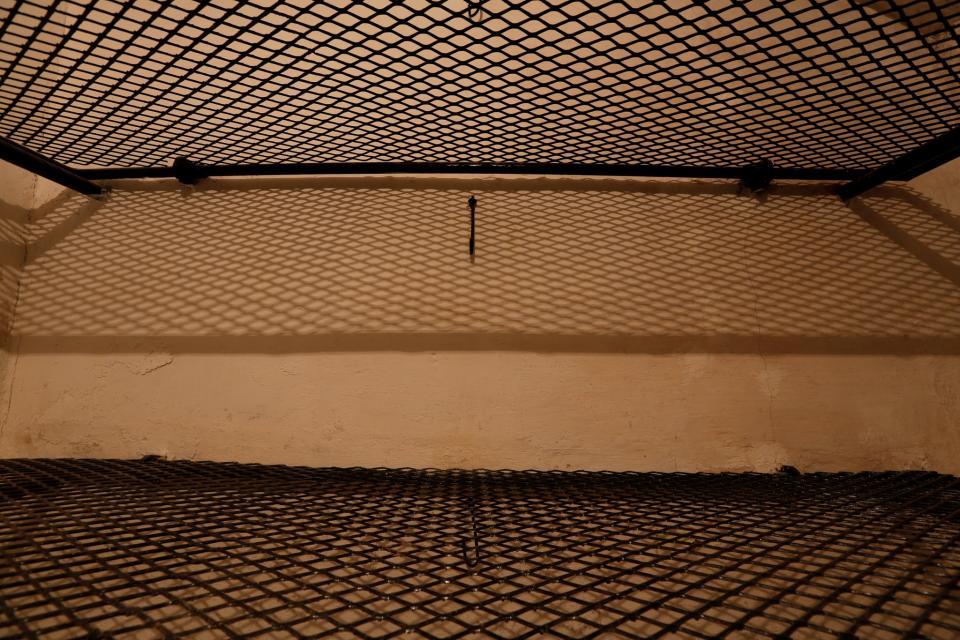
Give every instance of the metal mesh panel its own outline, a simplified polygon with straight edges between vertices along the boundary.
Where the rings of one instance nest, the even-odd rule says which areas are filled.
[[[216,463],[22,460],[0,462],[0,632],[6,637],[317,637],[535,637],[910,637],[955,638],[960,632],[960,483],[957,478],[924,472],[790,475],[315,469]]]
[[[666,166],[742,166],[764,158],[781,167],[862,169],[878,166],[960,124],[957,37],[960,3],[954,1],[698,2],[691,0],[572,1],[316,2],[301,0],[192,1],[16,0],[0,8],[0,134],[58,161],[77,166],[165,165],[179,155],[209,164],[339,162],[639,163]]]

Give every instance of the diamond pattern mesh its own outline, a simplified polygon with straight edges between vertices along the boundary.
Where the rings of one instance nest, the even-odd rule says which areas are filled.
[[[954,477],[922,472],[799,475],[316,469],[234,464],[150,461],[12,460],[0,462],[0,633],[4,637],[85,638],[407,637],[426,638],[604,637],[957,638],[960,630],[960,481]]]
[[[669,0],[518,2],[491,0],[408,1],[210,0],[203,1],[7,0],[0,11],[0,134],[54,159],[76,167],[164,166],[180,155],[207,164],[338,162],[584,163],[738,167],[766,158],[779,167],[838,169],[874,168],[960,124],[956,1],[721,1]]]

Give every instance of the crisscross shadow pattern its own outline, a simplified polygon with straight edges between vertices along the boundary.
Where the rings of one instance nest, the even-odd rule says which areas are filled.
[[[0,463],[0,632],[6,637],[296,637],[424,638],[607,637],[790,637],[955,638],[960,632],[960,479],[924,472],[801,475],[323,469],[178,461],[8,460]]]

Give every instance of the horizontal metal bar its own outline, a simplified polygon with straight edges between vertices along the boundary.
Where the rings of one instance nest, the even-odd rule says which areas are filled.
[[[370,162],[366,163],[318,163],[211,165],[197,165],[196,170],[203,177],[294,175],[408,173],[519,174],[572,175],[740,179],[744,174],[744,167],[709,167],[642,165],[636,164],[542,163],[443,163]],[[177,177],[173,167],[115,167],[77,170],[81,176],[91,179],[104,180],[134,178],[162,178]],[[783,180],[852,180],[862,175],[866,170],[773,168],[773,178]]]
[[[1,159],[77,192],[89,195],[99,195],[103,193],[103,188],[64,165],[43,156],[19,144],[0,136],[0,159]]]
[[[909,180],[960,156],[960,127],[956,127],[938,137],[859,177],[840,187],[837,192],[842,199],[849,200],[889,180]]]

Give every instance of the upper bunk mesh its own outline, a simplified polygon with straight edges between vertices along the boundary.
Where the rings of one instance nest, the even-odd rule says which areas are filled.
[[[590,163],[736,167],[766,159],[778,166],[814,169],[863,169],[876,167],[960,124],[957,23],[960,2],[846,0],[830,2],[569,1],[409,1],[215,0],[205,1],[15,0],[0,10],[0,135],[72,167],[164,166],[180,155],[207,164],[353,162]]]

